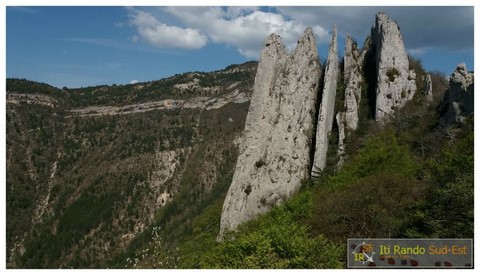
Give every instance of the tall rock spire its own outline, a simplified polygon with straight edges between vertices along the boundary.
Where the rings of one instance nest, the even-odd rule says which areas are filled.
[[[313,136],[315,110],[318,87],[321,71],[317,49],[312,29],[308,28],[299,40],[296,49],[288,56],[279,36],[274,34],[270,35],[265,41],[258,66],[250,108],[247,117],[244,133],[240,144],[239,155],[231,185],[228,191],[223,207],[220,228],[219,240],[223,239],[223,234],[227,231],[236,229],[238,225],[253,218],[257,215],[265,212],[271,207],[277,205],[290,196],[300,188],[301,180],[309,177],[309,169],[311,165],[310,152]]]
[[[358,125],[359,116],[358,111],[361,98],[361,91],[363,79],[361,71],[361,68],[365,54],[360,55],[357,49],[358,45],[352,41],[351,37],[347,34],[345,46],[344,67],[344,80],[346,88],[345,91],[345,126],[350,130],[356,130]]]
[[[332,129],[334,114],[334,110],[338,72],[338,61],[337,38],[337,30],[334,24],[332,37],[325,71],[324,84],[321,103],[317,122],[315,151],[313,165],[311,173],[314,177],[322,170],[323,170],[326,164],[326,158],[328,146],[328,135]]]
[[[372,38],[375,44],[376,50],[376,65],[377,77],[376,100],[376,110],[375,117],[377,121],[381,121],[393,112],[396,107],[403,107],[407,101],[412,99],[416,91],[415,74],[413,70],[409,71],[409,60],[404,46],[403,39],[398,26],[394,21],[389,18],[387,14],[381,12],[376,15],[376,21],[372,31]]]

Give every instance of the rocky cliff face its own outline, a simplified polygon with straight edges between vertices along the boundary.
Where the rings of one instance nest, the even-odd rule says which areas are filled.
[[[409,71],[409,63],[399,26],[384,13],[378,13],[376,16],[376,21],[372,31],[372,38],[376,47],[376,69],[377,73],[376,104],[376,111],[375,116],[377,121],[380,121],[392,114],[396,107],[403,107],[407,100],[411,100],[416,91],[415,74],[413,70]]]
[[[293,194],[300,186],[301,180],[308,177],[309,168],[311,164],[310,151],[313,135],[315,110],[318,86],[321,70],[314,35],[309,27],[299,40],[296,49],[288,55],[278,35],[272,34],[266,40],[263,47],[255,79],[254,90],[245,126],[244,135],[240,143],[239,155],[231,185],[224,203],[221,219],[220,240],[225,231],[232,230],[242,223],[278,204]]]
[[[324,84],[322,95],[322,99],[319,112],[316,133],[316,141],[314,159],[312,170],[312,176],[317,175],[322,170],[323,170],[326,164],[326,157],[328,146],[328,136],[332,129],[334,114],[335,98],[336,94],[338,71],[338,62],[337,39],[337,31],[334,25],[332,38],[331,42],[325,71]]]
[[[468,71],[465,64],[459,64],[450,77],[449,88],[445,94],[444,99],[443,118],[448,123],[463,122],[467,116],[473,113],[474,109],[474,73]]]

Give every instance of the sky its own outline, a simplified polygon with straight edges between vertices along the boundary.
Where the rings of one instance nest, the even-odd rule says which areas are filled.
[[[399,24],[408,53],[421,60],[426,70],[438,70],[450,76],[457,64],[464,62],[473,71],[474,53],[474,7],[321,7],[291,7],[287,6],[273,7],[184,7],[130,7],[112,6],[104,7],[6,6],[6,76],[44,82],[60,88],[65,86],[71,88],[100,85],[123,84],[155,80],[190,71],[212,71],[222,69],[227,66],[257,59],[266,36],[273,32],[279,34],[289,50],[293,50],[297,40],[306,27],[311,26],[317,39],[320,59],[326,59],[332,26],[336,24],[338,31],[339,54],[343,56],[344,43],[347,32],[361,44],[370,33],[377,12],[384,11]]]

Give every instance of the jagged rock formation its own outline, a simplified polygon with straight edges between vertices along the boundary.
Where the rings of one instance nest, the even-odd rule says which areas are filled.
[[[309,176],[315,177],[325,168],[329,139],[335,117],[338,127],[338,143],[337,154],[339,158],[337,169],[342,167],[345,157],[345,135],[358,129],[360,103],[362,99],[362,83],[368,83],[367,102],[375,113],[375,119],[382,124],[398,108],[403,107],[407,101],[412,99],[417,89],[415,71],[409,69],[409,61],[398,25],[384,13],[377,13],[374,26],[371,30],[371,39],[367,39],[364,50],[360,53],[350,36],[346,37],[344,67],[345,97],[343,109],[335,115],[335,102],[338,74],[337,30],[334,25],[324,77],[320,105],[317,105],[318,84],[321,70],[312,30],[308,29],[300,39],[294,51],[290,56],[286,51],[278,35],[272,34],[265,41],[256,75],[253,93],[243,135],[239,142],[239,154],[231,186],[224,202],[218,239],[222,240],[225,232],[236,229],[238,225],[264,212],[288,198],[299,188],[301,180]],[[449,98],[452,106],[447,113],[451,113],[455,120],[462,120],[464,113],[473,110],[473,100],[467,102],[470,94],[465,97],[464,93],[472,90],[471,95],[473,99],[473,87],[469,81],[473,82],[473,77],[468,74],[464,66],[459,66],[451,79],[452,91]],[[433,100],[431,79],[428,75],[425,79],[425,93],[429,100]],[[318,118],[314,117],[318,111]]]
[[[431,77],[428,73],[424,79],[424,83],[423,92],[428,102],[429,101],[433,101],[432,83]]]
[[[448,124],[456,122],[463,122],[467,116],[473,113],[474,109],[474,73],[468,71],[465,64],[459,64],[450,77],[449,88],[445,94],[444,99],[444,108],[442,117]]]
[[[416,90],[415,77],[415,72],[409,69],[409,60],[404,46],[403,39],[398,26],[394,21],[389,18],[387,14],[381,12],[376,15],[376,20],[375,25],[372,29],[372,38],[376,48],[376,69],[377,73],[376,104],[376,111],[375,116],[377,121],[381,121],[393,112],[396,107],[403,107],[407,100],[411,100]]]
[[[240,224],[267,210],[272,206],[276,205],[292,195],[300,186],[301,179],[308,178],[311,163],[310,152],[313,136],[315,108],[316,104],[318,85],[321,73],[321,69],[314,36],[312,31],[309,27],[299,40],[296,49],[288,55],[278,35],[272,34],[266,39],[261,54],[254,85],[254,90],[245,126],[244,135],[239,147],[239,155],[231,185],[224,203],[221,219],[221,224],[219,240],[221,240],[225,231],[233,230]]]
[[[326,164],[326,157],[328,146],[328,136],[332,129],[334,114],[334,110],[336,91],[337,86],[338,68],[337,34],[336,26],[334,26],[325,72],[324,80],[324,84],[321,103],[318,117],[316,133],[316,138],[315,151],[312,172],[312,176],[316,176],[322,170],[323,170]]]
[[[361,87],[363,79],[361,72],[361,68],[365,55],[365,51],[360,55],[357,48],[357,44],[352,41],[351,37],[347,34],[345,46],[344,67],[344,81],[346,86],[345,93],[345,126],[350,130],[356,130],[358,125],[358,110],[361,99]]]

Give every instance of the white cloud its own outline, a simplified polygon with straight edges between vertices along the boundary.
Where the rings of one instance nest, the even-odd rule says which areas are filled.
[[[140,81],[136,80],[133,80],[128,83],[130,84],[136,84]]]
[[[209,42],[229,45],[235,48],[243,55],[249,58],[257,58],[265,37],[274,32],[280,35],[283,41],[291,51],[295,46],[297,40],[306,27],[311,26],[317,38],[319,44],[328,45],[331,36],[328,32],[336,23],[340,39],[348,33],[362,43],[369,34],[377,12],[383,10],[387,12],[391,18],[399,23],[404,39],[406,48],[414,54],[420,55],[426,51],[438,48],[457,51],[473,49],[473,7],[376,7],[372,6],[360,7],[289,7],[285,6],[274,8],[240,7],[183,7],[169,7],[128,9],[131,24],[137,28],[137,33],[132,40],[142,40],[157,47],[164,48],[197,49],[203,47]]]
[[[165,48],[197,49],[205,46],[207,42],[226,44],[234,47],[244,56],[250,58],[257,58],[264,39],[271,33],[278,33],[287,47],[291,50],[295,47],[297,40],[308,26],[299,21],[288,19],[281,14],[269,11],[262,11],[255,7],[164,7],[150,12],[133,8],[128,8],[130,24],[137,28],[137,34],[131,38],[135,41],[141,39],[154,46]],[[174,18],[181,27],[167,25],[161,22],[153,15],[160,13],[167,17]],[[316,25],[312,27],[319,40],[329,41],[328,32],[320,26]]]
[[[411,49],[407,49],[408,53],[409,54],[415,57],[419,57],[423,55],[432,49],[431,47],[427,47],[425,48],[419,48]]]
[[[175,26],[170,26],[161,22],[150,13],[133,8],[128,8],[128,15],[130,24],[136,28],[138,34],[132,37],[133,42],[141,39],[152,45],[163,48],[197,49],[201,48],[206,45],[208,40],[206,36],[200,33],[198,30],[189,28],[183,28]]]
[[[299,21],[286,19],[283,15],[277,13],[260,11],[256,8],[248,8],[230,7],[226,8],[216,7],[168,7],[163,10],[181,20],[184,24],[201,30],[208,35],[211,41],[217,43],[224,43],[236,47],[241,54],[250,58],[257,58],[263,41],[265,37],[272,33],[276,33],[281,36],[283,41],[290,50],[294,48],[298,39],[307,26]],[[320,26],[314,26],[315,33],[320,40],[327,39],[328,32]]]

